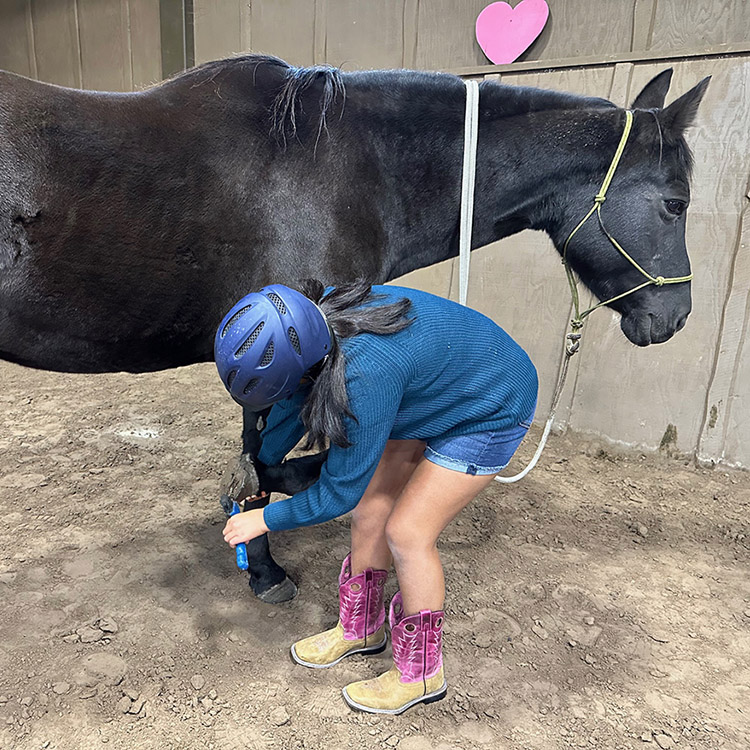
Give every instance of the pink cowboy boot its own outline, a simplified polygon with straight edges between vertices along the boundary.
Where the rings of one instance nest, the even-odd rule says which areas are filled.
[[[368,569],[356,576],[351,577],[351,555],[348,555],[343,564],[339,580],[339,621],[334,628],[299,641],[291,647],[292,658],[299,664],[314,668],[324,668],[332,666],[351,654],[360,653],[380,653],[385,649],[387,638],[385,630],[384,588],[388,571]]]
[[[447,691],[442,662],[442,631],[445,612],[424,610],[417,614],[404,617],[403,605],[400,592],[395,595],[390,608],[390,618],[394,665],[389,671],[374,679],[352,683],[342,690],[347,703],[353,708],[372,713],[399,714],[420,702],[429,703],[442,699]]]

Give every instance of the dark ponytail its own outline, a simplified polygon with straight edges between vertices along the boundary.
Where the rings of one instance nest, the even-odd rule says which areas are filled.
[[[340,346],[340,340],[364,333],[386,335],[399,332],[412,323],[406,316],[411,306],[411,301],[404,298],[392,304],[361,306],[367,302],[382,299],[382,295],[373,294],[369,283],[361,281],[339,286],[324,296],[324,285],[316,280],[308,280],[299,284],[300,291],[317,304],[325,314],[332,332],[333,349],[322,365],[313,367],[308,375],[312,382],[311,390],[302,407],[300,417],[306,429],[305,449],[324,448],[326,439],[340,447],[349,447],[344,421],[346,417],[356,418],[350,410],[346,386],[346,364],[344,354]]]

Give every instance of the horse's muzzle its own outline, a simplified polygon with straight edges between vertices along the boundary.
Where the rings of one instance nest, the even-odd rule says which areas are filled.
[[[689,312],[667,316],[652,312],[636,312],[622,316],[620,324],[622,332],[635,345],[643,347],[668,341],[677,332],[685,326]]]

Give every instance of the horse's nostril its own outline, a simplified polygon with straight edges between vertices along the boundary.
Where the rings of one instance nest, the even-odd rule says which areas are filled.
[[[679,331],[685,326],[688,316],[688,314],[686,314],[680,318],[677,322],[675,330]]]

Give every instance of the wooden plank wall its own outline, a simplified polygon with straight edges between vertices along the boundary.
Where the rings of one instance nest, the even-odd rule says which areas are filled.
[[[0,6],[0,68],[60,85],[98,90],[127,91],[143,87],[159,81],[162,77],[160,39],[159,0],[4,0]]]
[[[411,68],[449,70],[488,63],[473,36],[473,28],[476,17],[489,0],[326,0],[195,0],[195,47],[197,63],[248,51],[276,54],[294,65],[329,63],[348,70],[370,68]],[[750,4],[744,0],[711,0],[707,2],[686,2],[682,0],[548,0],[551,10],[547,27],[520,60],[551,60],[649,50],[669,51],[707,47],[717,44],[747,41],[750,24]]]

